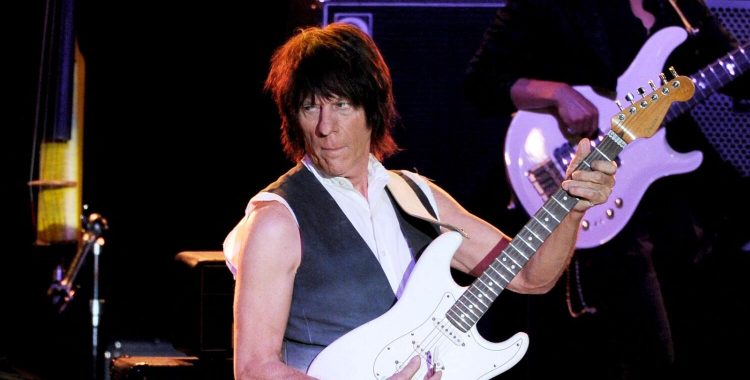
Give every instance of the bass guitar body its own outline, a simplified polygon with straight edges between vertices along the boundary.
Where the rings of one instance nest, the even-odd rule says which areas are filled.
[[[592,248],[609,241],[623,229],[633,214],[646,191],[653,182],[665,176],[694,171],[702,161],[702,153],[698,151],[683,153],[676,152],[667,144],[665,128],[660,128],[652,138],[637,140],[618,156],[617,185],[606,203],[595,206],[588,210],[579,233],[577,248]],[[559,122],[552,114],[544,112],[519,111],[513,117],[506,136],[504,151],[507,174],[518,200],[527,212],[532,213],[539,209],[542,205],[558,187],[575,152],[575,143],[560,131]],[[624,98],[626,94],[660,73],[670,53],[686,39],[686,33],[682,28],[672,27],[660,30],[649,39],[626,71],[618,78],[617,97]],[[614,100],[600,95],[588,86],[573,87],[595,105],[599,111],[600,137],[610,128],[610,115],[619,112]]]

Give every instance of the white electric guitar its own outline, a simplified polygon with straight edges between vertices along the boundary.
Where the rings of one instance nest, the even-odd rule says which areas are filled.
[[[617,185],[607,203],[595,206],[588,211],[581,227],[577,244],[577,248],[591,248],[606,243],[620,232],[630,219],[647,189],[656,180],[665,176],[685,173],[695,170],[702,161],[702,153],[698,151],[683,153],[676,152],[667,144],[665,130],[661,129],[651,138],[638,143],[621,153],[618,159]],[[511,120],[505,140],[504,159],[509,180],[518,200],[528,213],[534,212],[552,195],[559,185],[576,148],[576,143],[562,133],[557,118],[548,112],[518,111]],[[677,27],[668,27],[657,32],[645,43],[630,66],[617,80],[617,96],[624,99],[627,92],[661,72],[666,60],[673,50],[685,40],[687,35],[684,29]],[[750,67],[750,44],[745,44],[690,77],[698,90],[692,100],[671,107],[665,119],[666,123],[682,114],[733,80]],[[618,110],[611,99],[601,96],[588,86],[573,87],[595,105],[599,111],[600,140],[606,131],[608,121],[607,117]]]
[[[455,283],[450,272],[450,261],[464,238],[457,232],[446,232],[432,242],[417,262],[401,297],[393,307],[383,315],[345,334],[323,350],[314,360],[308,370],[308,374],[322,380],[385,379],[403,368],[409,359],[417,355],[422,359],[419,372],[412,378],[421,380],[430,371],[442,371],[442,380],[489,379],[509,369],[523,358],[529,344],[527,334],[519,332],[506,341],[498,343],[489,342],[479,335],[476,324],[493,302],[536,252],[560,222],[579,201],[559,187],[489,267],[469,287],[462,287]],[[663,86],[659,87],[648,81],[654,91],[619,111],[611,119],[611,129],[577,168],[588,171],[593,160],[613,160],[623,148],[637,138],[654,136],[673,102],[691,99],[695,89],[691,80],[672,71],[673,79],[669,81],[662,75]]]

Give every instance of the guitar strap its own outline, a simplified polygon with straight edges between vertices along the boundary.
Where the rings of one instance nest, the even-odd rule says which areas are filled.
[[[414,217],[445,228],[458,232],[465,238],[470,238],[461,228],[442,222],[438,220],[426,209],[424,205],[419,199],[416,193],[401,175],[389,170],[388,172],[390,179],[387,186],[393,197],[404,212]]]

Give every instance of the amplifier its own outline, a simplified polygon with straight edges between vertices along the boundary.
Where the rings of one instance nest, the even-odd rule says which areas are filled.
[[[183,251],[176,255],[177,269],[176,278],[178,283],[175,288],[180,290],[176,296],[175,321],[172,342],[176,349],[189,355],[199,357],[232,357],[232,338],[234,278],[226,265],[222,251]]]
[[[187,380],[233,380],[233,369],[231,359],[215,360],[202,360],[194,357],[146,356],[127,356],[112,360],[111,380],[170,380],[174,379]]]

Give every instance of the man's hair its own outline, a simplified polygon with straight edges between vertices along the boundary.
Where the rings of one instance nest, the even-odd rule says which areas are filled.
[[[264,87],[273,97],[281,118],[281,139],[284,152],[293,161],[299,160],[305,153],[305,142],[297,116],[303,101],[312,97],[332,98],[336,96],[349,100],[353,106],[364,108],[368,127],[371,131],[371,153],[381,160],[396,152],[398,147],[392,136],[392,130],[398,118],[393,95],[390,71],[373,40],[356,26],[344,23],[332,23],[325,27],[309,27],[301,30],[275,51],[271,59],[271,67]]]

